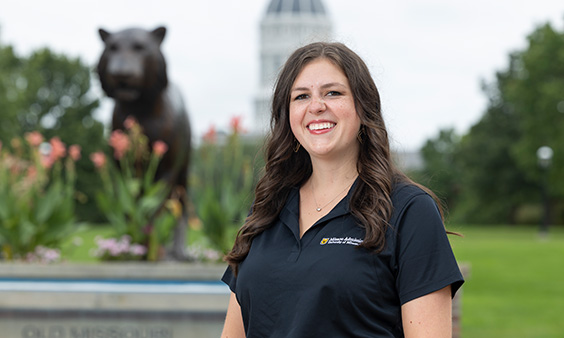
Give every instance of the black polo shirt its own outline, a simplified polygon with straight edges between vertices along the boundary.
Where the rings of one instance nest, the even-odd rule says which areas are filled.
[[[284,337],[403,337],[401,317],[401,304],[451,285],[453,295],[464,282],[450,246],[437,206],[430,196],[415,186],[404,185],[394,189],[392,197],[394,210],[386,236],[386,248],[378,255],[357,246],[363,239],[365,232],[350,213],[349,200],[356,183],[347,196],[328,214],[313,225],[300,240],[299,233],[299,188],[293,189],[276,223],[253,240],[249,254],[240,265],[237,278],[227,269],[222,279],[236,295],[241,308],[247,338]]]

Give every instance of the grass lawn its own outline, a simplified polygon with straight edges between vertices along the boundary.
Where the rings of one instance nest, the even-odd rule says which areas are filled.
[[[462,303],[462,334],[463,338],[506,337],[564,337],[564,322],[562,318],[564,311],[564,227],[551,227],[547,240],[540,238],[536,227],[484,226],[451,226],[450,229],[462,233],[465,237],[450,236],[451,242],[458,261],[470,264],[470,275],[466,279]]]
[[[68,261],[80,263],[90,263],[99,262],[98,258],[93,256],[92,252],[96,247],[95,239],[97,236],[106,237],[111,237],[113,233],[111,228],[108,226],[91,226],[79,231],[65,243],[61,246],[61,254],[64,259]]]

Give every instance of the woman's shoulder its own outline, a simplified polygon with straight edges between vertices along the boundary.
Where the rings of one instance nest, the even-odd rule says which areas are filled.
[[[392,198],[393,212],[391,220],[392,225],[398,219],[408,210],[412,212],[418,213],[431,210],[433,213],[438,211],[438,206],[433,198],[427,192],[417,185],[410,182],[399,182],[393,186],[392,193]]]
[[[409,201],[415,197],[420,196],[427,196],[431,199],[430,195],[417,185],[410,182],[398,182],[393,185],[392,190],[392,202],[395,206],[401,202]]]

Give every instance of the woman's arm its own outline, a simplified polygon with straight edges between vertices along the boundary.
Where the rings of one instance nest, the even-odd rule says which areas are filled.
[[[245,335],[243,323],[240,306],[239,305],[235,293],[232,292],[229,302],[226,318],[224,325],[223,331],[220,338],[245,338]]]
[[[452,338],[452,307],[451,288],[449,284],[447,287],[407,302],[401,307],[402,315],[402,321],[404,332],[406,338],[420,338],[424,337],[441,338]]]

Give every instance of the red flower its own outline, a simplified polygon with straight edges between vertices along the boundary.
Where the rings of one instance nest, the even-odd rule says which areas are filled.
[[[41,164],[43,167],[48,169],[52,167],[55,161],[54,161],[52,156],[48,155],[41,155],[40,160]]]
[[[78,145],[74,144],[69,147],[69,156],[75,161],[79,160],[81,157],[81,147]]]
[[[90,155],[90,158],[93,163],[95,166],[95,167],[99,169],[104,167],[106,163],[106,157],[104,153],[99,151],[100,152],[95,152]]]
[[[110,146],[114,147],[114,157],[118,160],[122,158],[126,151],[129,151],[131,143],[127,135],[123,131],[119,130],[114,130],[111,135],[109,141]]]
[[[59,159],[65,156],[66,156],[66,149],[65,144],[58,138],[60,137],[52,137],[50,141],[51,147],[51,151],[49,155],[53,163],[57,161]]]
[[[202,138],[203,138],[204,142],[211,143],[213,143],[212,144],[216,142],[216,133],[215,126],[212,125],[205,134],[204,134]]]
[[[124,127],[129,130],[133,128],[137,123],[136,119],[134,117],[130,116],[129,116],[125,119],[124,123]]]
[[[153,150],[158,157],[160,157],[165,154],[168,150],[168,145],[164,142],[160,140],[158,140],[153,143]]]
[[[37,131],[32,131],[34,132],[29,132],[25,134],[25,138],[28,143],[32,146],[34,147],[38,147],[43,141],[44,139],[42,135]]]
[[[235,116],[231,119],[230,123],[233,133],[245,133],[246,131],[242,126],[242,116]]]

